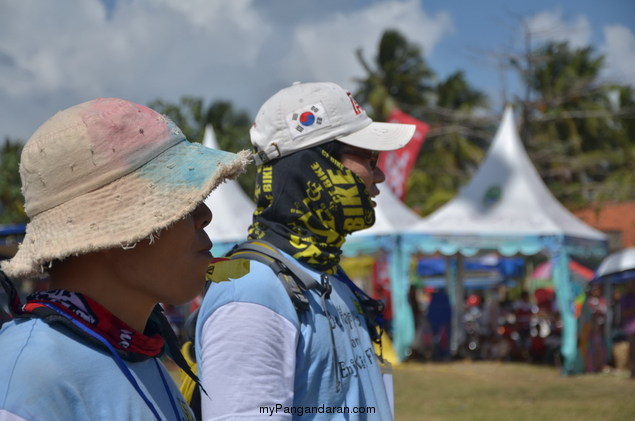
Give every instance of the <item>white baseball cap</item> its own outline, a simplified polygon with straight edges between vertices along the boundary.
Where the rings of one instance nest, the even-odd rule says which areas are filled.
[[[259,165],[295,152],[335,140],[364,149],[382,151],[399,149],[409,142],[415,131],[415,125],[405,124],[373,122],[349,92],[334,83],[327,82],[315,83],[296,83],[277,92],[262,105],[250,130],[251,141],[256,150],[254,161]]]

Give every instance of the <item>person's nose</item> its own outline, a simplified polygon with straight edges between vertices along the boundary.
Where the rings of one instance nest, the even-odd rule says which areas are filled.
[[[193,213],[195,223],[198,228],[203,228],[210,224],[212,220],[213,216],[211,211],[205,203],[201,202],[196,208]]]
[[[384,173],[379,167],[375,167],[374,171],[373,172],[373,182],[374,184],[378,184],[383,183],[386,179],[386,177]]]

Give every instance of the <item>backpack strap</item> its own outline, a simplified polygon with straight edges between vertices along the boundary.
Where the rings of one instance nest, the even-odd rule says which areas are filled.
[[[303,292],[315,288],[323,298],[328,299],[332,288],[326,276],[322,277],[322,282],[318,282],[294,261],[286,257],[273,245],[263,240],[250,240],[234,246],[226,256],[230,258],[245,258],[255,260],[267,265],[271,268],[281,281],[297,310],[308,310],[308,301]],[[381,339],[384,321],[382,315],[384,308],[383,302],[372,298],[353,283],[339,265],[336,276],[348,286],[358,300],[367,325],[370,336],[373,342],[381,344]]]
[[[315,289],[327,298],[330,294],[330,284],[327,282],[319,282],[301,268],[294,262],[286,257],[281,253],[274,246],[267,242],[262,240],[249,240],[234,247],[226,255],[231,259],[247,258],[268,265],[280,280],[292,301],[297,311],[305,311],[309,309],[309,304],[308,300],[304,294],[304,291]]]
[[[363,315],[366,321],[368,331],[372,341],[376,343],[380,346],[380,357],[383,361],[382,338],[384,330],[384,325],[385,321],[383,317],[383,312],[385,308],[384,303],[380,300],[375,299],[371,297],[354,283],[348,276],[341,267],[338,266],[336,276],[349,287],[357,299],[361,307]]]
[[[307,272],[301,269],[293,262],[280,253],[274,246],[264,240],[250,240],[233,247],[224,257],[232,259],[248,259],[257,261],[266,265],[273,271],[281,282],[292,302],[299,318],[301,312],[308,311],[310,307],[308,299],[303,292],[310,289],[318,289],[322,297],[329,297],[331,289],[330,284],[324,279],[321,283],[312,278]],[[183,348],[184,353],[193,372],[197,373],[196,357],[193,344],[196,339],[196,322],[200,308],[198,308],[189,315],[184,324],[184,329],[189,340]],[[180,389],[195,414],[197,420],[201,419],[200,389],[196,387],[197,383],[190,378],[182,377]],[[212,282],[207,282],[203,294],[206,294]]]
[[[319,282],[312,278],[308,273],[278,251],[276,247],[264,240],[249,240],[234,246],[224,256],[231,259],[245,259],[254,260],[269,266],[279,279],[292,302],[298,314],[309,309],[309,302],[303,291],[316,288],[324,298],[330,297],[331,286],[326,278]],[[198,316],[198,308],[188,316],[184,324],[184,330],[189,340],[194,340],[196,320]],[[202,295],[205,295],[212,282],[207,282]]]
[[[228,254],[228,258],[248,258],[259,261],[270,266],[281,281],[300,316],[300,310],[309,310],[309,302],[303,291],[313,289],[319,293],[323,311],[329,319],[330,330],[329,328],[333,357],[333,370],[336,380],[336,392],[341,389],[341,381],[338,366],[337,350],[334,337],[333,327],[336,322],[327,310],[326,300],[330,297],[332,288],[327,274],[321,274],[319,283],[310,275],[292,260],[287,258],[273,245],[263,240],[250,240],[234,247]]]

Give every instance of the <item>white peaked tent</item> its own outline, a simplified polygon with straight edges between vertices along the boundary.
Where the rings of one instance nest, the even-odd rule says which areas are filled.
[[[457,197],[414,227],[412,231],[430,234],[447,234],[463,236],[502,233],[506,235],[513,234],[517,236],[544,236],[563,235],[571,237],[595,240],[605,240],[605,235],[579,220],[555,199],[542,180],[529,158],[520,140],[515,127],[511,108],[507,107],[502,122],[485,158],[479,169],[470,182]],[[519,252],[532,255],[535,251],[531,243],[524,241],[509,244],[508,254]],[[462,241],[449,247],[448,252],[456,252],[460,250],[464,255],[473,255],[477,250],[471,250],[469,242]],[[478,246],[482,248],[482,240],[478,240]]]
[[[220,256],[230,249],[233,245],[246,239],[247,235],[247,230],[251,223],[255,204],[249,199],[236,180],[228,180],[218,186],[204,202],[211,209],[213,216],[212,222],[204,229],[214,244],[212,253],[216,256]],[[219,149],[212,126],[208,125],[205,130],[203,145],[210,148]]]
[[[438,253],[448,256],[472,256],[482,250],[494,251],[507,256],[518,254],[529,255],[545,252],[554,261],[554,281],[558,304],[564,324],[562,352],[565,358],[565,372],[572,372],[576,353],[576,322],[573,311],[573,298],[568,261],[570,255],[603,257],[607,252],[607,244],[605,235],[580,221],[558,202],[545,185],[529,158],[522,144],[515,126],[512,109],[507,107],[494,139],[483,162],[475,175],[457,197],[410,229],[403,237],[404,252],[429,254]],[[455,281],[449,282],[450,292],[455,300],[462,297],[461,267],[456,267]],[[407,268],[403,267],[401,273],[406,273]],[[453,323],[458,327],[458,319]]]

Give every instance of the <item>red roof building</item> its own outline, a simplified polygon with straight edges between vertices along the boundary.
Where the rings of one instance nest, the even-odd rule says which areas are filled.
[[[606,233],[609,238],[609,246],[611,251],[623,248],[635,246],[635,201],[618,203],[605,203],[594,205],[588,208],[573,211],[574,215],[589,225]]]

